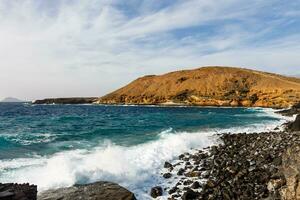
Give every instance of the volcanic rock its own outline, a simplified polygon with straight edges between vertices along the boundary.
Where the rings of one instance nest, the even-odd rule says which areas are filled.
[[[163,191],[162,187],[158,186],[154,187],[153,187],[150,192],[151,197],[156,198],[160,196],[162,196],[163,192]]]
[[[0,200],[36,200],[37,198],[37,187],[36,185],[24,184],[18,184],[8,183],[4,184],[0,183]]]
[[[96,182],[94,183],[82,185],[76,185],[71,187],[65,188],[61,188],[54,190],[50,190],[43,192],[42,193],[38,195],[38,200],[59,200],[57,199],[66,200],[80,200],[84,199],[93,200],[136,200],[136,199],[133,193],[122,187],[117,184],[109,182]]]
[[[297,116],[294,122],[290,123],[288,126],[289,130],[292,131],[300,131],[300,114],[298,115]]]

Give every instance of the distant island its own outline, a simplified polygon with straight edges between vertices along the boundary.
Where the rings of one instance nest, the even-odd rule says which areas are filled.
[[[31,103],[35,104],[90,104],[95,102],[100,98],[96,97],[72,97],[68,98],[49,98],[41,100],[36,100]]]
[[[271,107],[282,108],[289,107],[300,101],[300,78],[291,77],[270,73],[241,68],[229,67],[223,67],[215,66],[213,67],[202,67],[197,69],[177,71],[161,75],[150,75],[139,78],[127,85],[111,93],[99,98],[66,98],[38,100],[33,103],[42,104],[52,103],[63,104],[86,103],[109,104],[124,104],[147,105],[185,105],[208,106],[231,106],[254,107]]]
[[[12,103],[25,102],[25,101],[12,97],[7,97],[2,100],[0,102],[7,103]]]

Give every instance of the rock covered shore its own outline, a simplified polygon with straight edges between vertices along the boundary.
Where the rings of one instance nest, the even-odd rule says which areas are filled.
[[[280,132],[275,132],[254,133],[248,134],[244,133],[236,134],[224,134],[220,135],[220,143],[203,150],[194,150],[193,153],[187,153],[180,155],[175,163],[169,163],[167,160],[164,166],[167,172],[161,175],[165,178],[171,180],[174,184],[170,186],[157,186],[151,190],[150,195],[155,198],[164,194],[171,200],[176,199],[190,200],[195,199],[219,199],[232,200],[236,199],[245,200],[263,199],[268,200],[278,199],[293,200],[300,199],[300,187],[298,184],[300,180],[300,114],[295,121],[286,125],[287,130]]]

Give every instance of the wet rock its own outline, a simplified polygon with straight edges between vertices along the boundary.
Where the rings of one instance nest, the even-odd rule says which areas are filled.
[[[163,177],[166,179],[168,179],[172,177],[172,174],[170,173],[167,173],[163,174]]]
[[[188,179],[184,181],[183,184],[184,185],[189,185],[193,183],[193,181]]]
[[[96,182],[94,183],[82,185],[77,185],[70,187],[66,188],[62,188],[54,190],[49,190],[42,193],[38,195],[38,200],[74,200],[79,200],[83,199],[96,200],[102,199],[109,200],[136,200],[136,199],[133,193],[122,187],[117,184],[109,182]]]
[[[174,186],[176,187],[171,188],[168,192],[170,194],[171,194],[175,193],[178,189],[178,187]]]
[[[190,189],[188,189],[182,196],[182,200],[194,200],[198,198],[199,197],[199,193],[194,191]]]
[[[172,197],[172,199],[176,199],[180,197],[180,195],[178,194],[173,194]]]
[[[288,127],[290,131],[300,131],[300,114],[298,114],[295,121],[289,124]]]
[[[197,181],[195,181],[191,186],[192,189],[199,189],[201,186],[199,182]]]
[[[182,168],[180,168],[177,173],[177,175],[179,175],[180,176],[184,174],[185,170]]]
[[[201,172],[199,171],[191,171],[187,173],[184,175],[187,177],[200,177],[201,176]]]
[[[164,165],[164,168],[173,168],[172,164],[166,161]]]
[[[4,184],[0,183],[0,199],[3,200],[36,200],[37,198],[37,186],[28,184],[18,184],[8,183]]]
[[[162,196],[163,192],[163,191],[162,187],[158,186],[154,187],[153,187],[150,192],[150,196],[154,198],[156,198],[160,196]]]

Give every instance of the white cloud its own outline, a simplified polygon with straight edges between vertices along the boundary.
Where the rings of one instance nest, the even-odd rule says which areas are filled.
[[[130,0],[127,5],[122,0],[116,1],[95,0],[89,1],[55,1],[51,4],[47,1],[35,1],[31,0],[17,1],[2,0],[0,4],[0,97],[11,96],[29,99],[62,96],[100,96],[124,84],[141,75],[163,73],[168,71],[205,65],[228,65],[241,66],[282,73],[292,73],[296,70],[300,71],[298,58],[300,46],[300,36],[292,33],[286,33],[281,37],[268,38],[281,24],[286,22],[291,15],[297,14],[294,8],[276,7],[283,14],[280,18],[272,20],[265,20],[262,16],[266,15],[267,8],[273,8],[271,4],[266,1],[253,1],[247,3],[237,0],[223,0],[219,1],[197,0],[183,1],[179,0],[168,6],[160,6],[161,0],[143,1]],[[187,32],[182,35],[177,35],[179,30]]]

